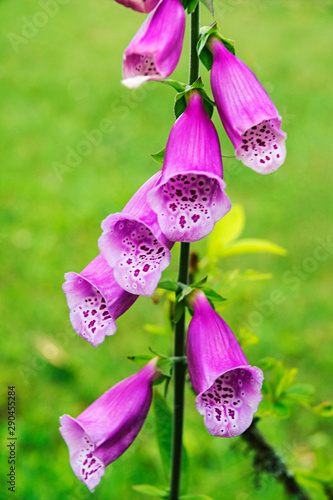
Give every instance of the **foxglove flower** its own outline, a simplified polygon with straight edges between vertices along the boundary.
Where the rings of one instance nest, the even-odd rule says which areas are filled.
[[[102,255],[98,255],[81,273],[70,272],[65,274],[66,281],[63,285],[63,290],[66,295],[68,305],[70,309],[70,319],[73,327],[77,334],[88,341],[95,347],[104,341],[105,336],[114,334],[117,328],[115,321],[121,315],[134,303],[138,296],[128,293],[121,288],[113,277],[113,271],[107,264]]]
[[[185,13],[180,0],[162,0],[157,6],[149,15],[124,52],[123,63],[123,84],[129,88],[135,88],[149,80],[160,80],[169,76],[175,69],[177,65],[181,54],[184,36],[185,26]]]
[[[152,208],[158,215],[158,221],[163,232],[169,240],[185,242],[197,241],[211,232],[215,223],[223,217],[231,208],[230,202],[224,191],[226,185],[222,179],[222,163],[220,145],[216,130],[205,110],[202,97],[199,91],[192,91],[189,96],[186,110],[176,121],[169,136],[166,148],[161,180],[150,192],[147,197]]]
[[[155,8],[159,1],[160,0],[114,0],[118,3],[133,10],[144,13],[147,13],[151,11]]]
[[[99,249],[113,270],[115,280],[124,290],[132,294],[148,296],[152,295],[160,279],[162,271],[169,265],[171,258],[170,250],[173,244],[166,239],[159,226],[156,214],[152,210],[146,200],[147,193],[159,181],[161,173],[157,172],[134,195],[121,212],[109,215],[102,223],[103,232],[99,240]]]
[[[192,301],[194,314],[189,326],[187,344],[187,355],[190,378],[194,389],[197,394],[196,401],[196,407],[199,413],[204,416],[204,422],[208,432],[214,436],[233,437],[241,434],[249,427],[262,397],[260,393],[263,379],[263,373],[259,368],[250,366],[237,341],[231,330],[221,317],[213,310],[203,292],[199,290]]]
[[[286,155],[285,141],[287,136],[281,129],[281,118],[270,98],[255,76],[246,65],[229,51],[217,37],[212,36],[208,42],[213,55],[213,63],[211,71],[211,85],[214,98],[222,123],[235,149],[236,158],[255,171],[262,174],[268,174],[276,170],[284,163]]]
[[[76,418],[66,415],[60,417],[60,431],[69,449],[71,467],[78,478],[92,491],[99,483],[105,472],[105,467],[122,455],[132,443],[141,429],[149,410],[152,399],[152,385],[158,375],[156,368],[156,357],[134,375],[120,382],[107,391]]]

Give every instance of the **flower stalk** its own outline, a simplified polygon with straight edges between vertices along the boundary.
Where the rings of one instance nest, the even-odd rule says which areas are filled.
[[[179,494],[181,475],[183,436],[184,393],[186,366],[184,362],[174,363],[174,400],[173,423],[172,450],[171,480],[170,489],[170,500],[178,500]],[[190,46],[190,58],[189,81],[190,86],[199,76],[199,60],[196,47],[199,39],[199,27],[200,9],[199,4],[191,15]],[[185,352],[185,310],[179,320],[175,325],[174,338],[174,357],[183,357]],[[178,281],[185,284],[188,284],[188,274],[190,250],[190,244],[182,241],[181,245],[179,266]],[[177,294],[181,293],[180,289]]]

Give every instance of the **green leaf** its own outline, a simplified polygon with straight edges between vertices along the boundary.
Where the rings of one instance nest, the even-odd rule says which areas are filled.
[[[178,283],[171,280],[163,280],[158,283],[157,288],[159,288],[176,292],[177,291],[179,287]]]
[[[241,204],[234,204],[229,213],[218,222],[216,223],[214,228],[208,237],[207,258],[217,258],[221,256],[221,252],[225,246],[237,239],[243,231],[245,224],[245,212]]]
[[[206,68],[209,72],[211,70],[213,62],[213,56],[209,49],[206,47],[204,47],[201,51],[200,55],[200,59],[202,63]]]
[[[173,79],[171,79],[167,78],[169,79],[160,80],[160,82],[167,85],[172,87],[173,88],[178,92],[183,92],[186,88],[187,84],[183,83]]]
[[[174,111],[175,117],[178,119],[183,113],[186,109],[187,105],[185,95],[184,93],[179,93],[181,94],[177,94],[175,98]]]
[[[177,323],[180,319],[182,315],[184,312],[186,306],[184,301],[179,301],[181,302],[175,302],[174,315],[174,323]]]
[[[165,329],[165,328],[159,325],[149,324],[144,324],[143,327],[144,330],[150,333],[156,334],[159,335],[168,335],[168,333]]]
[[[171,360],[167,358],[162,358],[157,361],[157,365],[156,366],[159,372],[167,377],[171,377],[172,369],[173,365]]]
[[[274,395],[275,399],[279,399],[281,395],[284,395],[287,390],[291,387],[293,383],[298,370],[295,368],[290,369],[286,369],[281,362],[278,362],[275,367],[273,377]]]
[[[257,417],[262,418],[269,416],[280,419],[288,418],[290,414],[290,410],[287,406],[280,402],[274,403],[264,398],[259,405],[259,409],[256,414]]]
[[[165,153],[165,148],[156,153],[150,155],[154,160],[160,164],[163,164]]]
[[[189,91],[192,89],[203,89],[204,85],[200,76],[198,79],[194,81],[191,85],[187,87],[186,91],[188,92]]]
[[[282,403],[281,402],[277,402],[273,404],[273,412],[272,416],[279,419],[284,419],[289,417],[290,413],[290,411],[288,407]]]
[[[160,393],[159,391],[155,390],[154,395],[155,428],[157,441],[159,449],[166,480],[169,482],[171,466],[171,453],[172,431],[172,413],[166,400]]]
[[[333,403],[331,402],[323,402],[318,405],[312,408],[311,408],[314,413],[323,417],[329,417],[333,416]]]
[[[155,497],[159,498],[168,499],[169,495],[167,491],[159,489],[154,486],[145,484],[140,485],[132,486],[133,489],[138,492],[146,495]]]
[[[187,9],[188,13],[188,14],[192,14],[196,8],[199,2],[199,0],[189,0]]]
[[[143,366],[148,363],[152,358],[153,360],[153,356],[149,354],[136,354],[138,355],[127,356],[127,360],[128,359],[132,361],[141,366]]]
[[[211,13],[214,18],[214,13],[213,0],[200,0],[203,4],[204,5],[206,6]]]
[[[249,269],[247,269],[244,273],[240,274],[239,277],[242,281],[254,281],[271,279],[272,278],[272,274],[268,273],[261,273],[255,270]]]
[[[193,287],[191,286],[184,286],[180,294],[177,296],[176,301],[176,302],[180,302],[184,300],[184,298],[193,292]]]
[[[207,94],[203,91],[201,91],[201,95],[203,96],[203,102],[205,110],[209,117],[212,118],[212,117],[214,110],[215,103],[211,100],[208,98]]]
[[[226,301],[227,299],[223,297],[214,290],[212,288],[205,286],[201,286],[197,288],[199,288],[204,292],[207,298],[214,302],[219,302]]]
[[[315,390],[315,389],[312,385],[304,384],[295,384],[285,391],[285,395],[290,398],[301,400],[307,399],[312,396]]]
[[[258,253],[263,252],[276,254],[284,256],[288,252],[283,248],[276,244],[267,240],[258,239],[252,238],[242,239],[235,242],[231,245],[219,249],[219,257],[223,257],[242,254],[254,253]]]
[[[210,50],[207,45],[207,43],[211,35],[218,37],[229,51],[233,54],[235,54],[234,41],[222,35],[218,32],[218,28],[216,23],[214,23],[210,26],[204,26],[200,28],[200,37],[197,46],[197,51],[200,58],[202,62],[206,67],[209,72],[212,65],[213,59],[212,54],[210,57],[207,53],[211,54]],[[205,1],[209,4],[211,0],[204,0],[205,5],[206,5]]]
[[[267,357],[262,359],[258,362],[258,366],[264,370],[268,370],[272,369],[276,365],[277,361],[275,358],[271,357]]]
[[[201,286],[202,285],[203,285],[207,282],[208,276],[205,276],[204,278],[199,281],[194,283],[191,285],[193,288],[197,288]]]

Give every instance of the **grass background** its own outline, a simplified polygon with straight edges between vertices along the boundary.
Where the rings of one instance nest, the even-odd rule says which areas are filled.
[[[107,1],[54,0],[59,11],[44,16],[46,0],[19,2],[0,0],[1,51],[0,74],[1,113],[1,224],[0,228],[2,297],[0,318],[2,366],[1,373],[1,494],[7,499],[5,476],[8,472],[6,440],[6,386],[15,384],[17,393],[17,500],[83,500],[92,496],[76,478],[69,466],[67,449],[58,431],[58,417],[66,412],[75,416],[113,384],[137,370],[125,356],[146,351],[148,346],[168,352],[169,339],[144,332],[143,323],[163,324],[163,312],[148,299],[142,297],[118,323],[118,333],[96,349],[74,334],[69,323],[67,306],[61,289],[64,271],[80,271],[96,254],[101,221],[111,212],[119,211],[134,192],[158,167],[148,155],[163,148],[174,119],[172,109],[173,89],[152,83],[132,92],[120,85],[122,52],[142,22],[144,16]],[[315,385],[318,402],[332,397],[332,251],[309,272],[309,257],[313,257],[319,238],[332,243],[332,116],[333,112],[331,48],[333,43],[333,7],[331,1],[217,0],[214,7],[221,32],[237,41],[236,52],[258,76],[283,116],[283,127],[288,134],[288,154],[286,164],[272,176],[262,177],[230,159],[223,162],[230,201],[244,205],[248,219],[243,236],[269,239],[289,249],[286,258],[264,254],[225,258],[219,265],[226,270],[254,268],[274,274],[270,281],[245,283],[229,292],[224,318],[235,330],[247,322],[250,314],[278,288],[287,299],[253,328],[261,343],[245,350],[252,364],[264,356],[273,356],[299,369],[298,381]],[[191,391],[186,394],[185,440],[189,456],[189,492],[205,493],[217,500],[228,498],[239,500],[284,498],[281,487],[270,477],[263,477],[261,489],[254,488],[251,459],[240,440],[217,440],[206,433],[200,416],[196,413]],[[97,499],[143,499],[130,486],[145,483],[164,486],[163,472],[154,438],[154,420],[151,414],[135,443],[117,462],[111,465],[93,497]],[[280,421],[268,418],[259,425],[269,441],[276,446],[290,467],[313,468],[315,448],[330,448],[331,423],[295,406],[290,420]],[[55,164],[66,164],[67,152],[79,149],[86,132],[98,128],[104,119],[111,120],[115,129],[87,154],[81,154],[59,178]],[[182,81],[187,80],[188,33],[181,61],[173,76]],[[221,137],[223,154],[234,154],[216,114],[214,120]],[[286,272],[303,273],[294,286],[287,285],[282,278]],[[171,265],[163,276],[176,278],[177,252],[175,248]],[[203,7],[202,24],[212,23],[212,17]],[[312,499],[325,499],[323,492],[311,490]],[[205,242],[192,245],[203,255]],[[207,72],[202,73],[208,86]]]

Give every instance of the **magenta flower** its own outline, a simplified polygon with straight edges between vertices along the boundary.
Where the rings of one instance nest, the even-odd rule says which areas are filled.
[[[189,326],[187,342],[187,357],[190,376],[193,387],[198,396],[196,398],[196,407],[199,413],[204,416],[204,422],[208,432],[214,436],[233,437],[242,434],[250,425],[254,415],[262,398],[260,393],[263,379],[263,373],[259,368],[250,366],[237,341],[231,330],[221,317],[213,310],[203,292],[199,290],[192,301],[194,314]]]
[[[158,215],[158,221],[163,232],[169,240],[185,242],[197,241],[211,232],[215,223],[223,217],[231,208],[230,202],[224,191],[226,185],[222,179],[222,164],[221,153],[218,136],[215,128],[204,107],[203,100],[199,91],[194,91],[189,94],[187,109],[176,121],[169,136],[166,148],[161,180],[150,192],[147,197],[152,208]]]
[[[170,250],[173,245],[165,236],[160,229],[156,215],[150,207],[146,200],[147,193],[160,180],[161,172],[157,172],[134,195],[121,212],[109,215],[102,223],[103,232],[99,240],[99,249],[113,270],[115,280],[124,290],[132,294],[149,296],[153,294],[160,279],[162,271],[169,265],[171,258]]]
[[[160,80],[169,76],[175,69],[177,65],[181,54],[185,28],[185,13],[180,0],[162,0],[157,6],[149,15],[124,52],[123,63],[123,84],[129,88],[135,88],[149,80]]]
[[[255,76],[246,65],[229,51],[218,37],[211,36],[209,43],[213,56],[213,63],[211,71],[211,85],[214,98],[222,123],[235,149],[236,158],[242,161],[247,166],[261,174],[268,174],[276,170],[284,163],[286,155],[285,141],[287,136],[281,129],[281,118],[270,98]]]
[[[159,1],[160,0],[114,0],[118,3],[133,10],[144,13],[147,13],[154,9]]]
[[[80,274],[70,272],[65,274],[66,281],[62,288],[66,295],[68,305],[70,309],[70,319],[73,327],[77,334],[89,342],[95,347],[104,341],[105,336],[114,334],[117,328],[115,321],[121,315],[134,303],[138,296],[128,293],[121,288],[115,280],[113,276],[113,271],[107,264],[102,255],[98,255]]]
[[[71,467],[78,478],[92,491],[99,483],[105,472],[105,467],[122,455],[132,443],[141,429],[149,410],[152,399],[152,386],[158,374],[156,367],[157,358],[155,358],[134,375],[120,382],[106,392],[85,410],[75,419],[68,415],[60,417],[60,431],[69,449]]]

